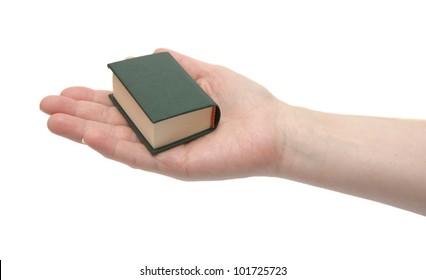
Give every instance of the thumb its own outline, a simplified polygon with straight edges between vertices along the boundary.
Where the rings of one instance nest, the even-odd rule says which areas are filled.
[[[191,77],[195,80],[202,78],[202,75],[210,71],[212,66],[212,65],[195,59],[177,52],[169,49],[163,48],[159,48],[154,51],[154,53],[159,53],[166,52],[170,53],[173,57],[185,70]]]

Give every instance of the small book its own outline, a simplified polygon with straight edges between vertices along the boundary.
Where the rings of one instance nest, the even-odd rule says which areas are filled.
[[[124,60],[108,64],[113,73],[113,93],[109,97],[150,152],[154,154],[195,139],[216,129],[220,118],[220,111],[218,106],[189,75],[169,53],[163,52]]]

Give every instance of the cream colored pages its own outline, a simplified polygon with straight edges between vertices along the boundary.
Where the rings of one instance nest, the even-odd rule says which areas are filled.
[[[117,77],[113,74],[113,82],[114,96],[120,105],[146,139],[153,147],[154,139],[154,125],[149,119],[142,109],[138,105],[131,95]]]
[[[211,121],[212,107],[201,109],[196,111],[165,120],[155,124],[155,146],[160,147],[195,134],[201,131],[209,129],[211,125]]]

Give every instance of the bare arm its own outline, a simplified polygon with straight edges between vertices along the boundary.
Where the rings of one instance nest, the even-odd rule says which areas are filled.
[[[300,108],[294,108],[285,114],[286,123],[283,129],[285,134],[283,146],[285,153],[282,162],[279,176],[370,199],[426,215],[426,121],[329,114]]]

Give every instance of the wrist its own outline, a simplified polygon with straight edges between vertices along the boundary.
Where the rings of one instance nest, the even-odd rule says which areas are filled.
[[[321,117],[323,113],[300,107],[292,106],[282,102],[279,119],[277,122],[278,136],[278,143],[281,153],[279,157],[278,171],[276,176],[301,182],[311,181],[306,176],[313,173],[305,171],[315,168],[314,163],[318,160],[320,151],[317,148],[322,145],[318,142],[322,139],[320,131]]]
[[[275,176],[285,178],[292,178],[291,173],[292,167],[294,163],[295,154],[294,143],[290,143],[294,141],[293,137],[297,134],[295,130],[297,118],[295,115],[297,115],[299,108],[290,105],[283,102],[280,102],[279,110],[277,116],[276,123],[277,135],[277,146],[276,150],[279,151],[277,159],[277,167]]]

